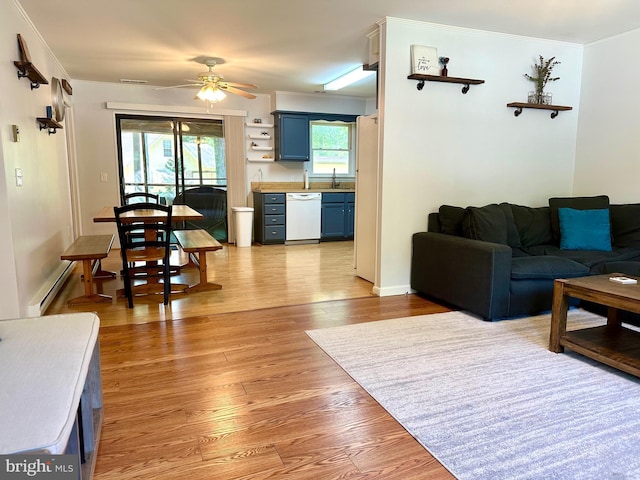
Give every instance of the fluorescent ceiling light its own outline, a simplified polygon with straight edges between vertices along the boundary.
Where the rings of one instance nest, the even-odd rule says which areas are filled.
[[[328,83],[324,85],[324,90],[338,90],[358,81],[363,79],[374,73],[373,71],[364,70],[362,66],[361,66],[356,69],[347,73]]]

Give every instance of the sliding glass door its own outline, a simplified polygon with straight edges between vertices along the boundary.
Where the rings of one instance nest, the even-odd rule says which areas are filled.
[[[165,117],[117,115],[118,150],[121,202],[125,194],[136,192],[147,192],[159,195],[161,204],[182,203],[192,206],[205,215],[205,221],[198,223],[197,227],[208,229],[218,240],[227,241],[226,194],[226,172],[223,120],[199,120]]]

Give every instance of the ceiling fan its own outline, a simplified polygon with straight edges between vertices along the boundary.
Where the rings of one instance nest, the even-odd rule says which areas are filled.
[[[224,63],[219,62],[215,59],[206,59],[202,62],[208,67],[208,71],[199,73],[197,81],[193,83],[157,88],[161,89],[191,87],[201,87],[195,98],[206,102],[213,103],[220,101],[225,98],[227,92],[239,95],[249,99],[256,99],[255,95],[241,89],[257,89],[257,85],[224,81],[223,77],[212,71],[217,63]]]

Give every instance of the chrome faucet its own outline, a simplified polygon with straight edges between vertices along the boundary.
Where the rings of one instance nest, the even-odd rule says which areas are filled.
[[[334,167],[333,172],[332,179],[332,183],[331,188],[334,189],[340,185],[340,182],[337,182],[336,179],[336,171]]]

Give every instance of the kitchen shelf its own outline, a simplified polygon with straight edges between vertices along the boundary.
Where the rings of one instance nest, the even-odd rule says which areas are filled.
[[[513,114],[517,117],[521,114],[524,108],[536,109],[543,110],[551,110],[550,118],[555,119],[558,115],[560,111],[567,111],[572,110],[571,106],[552,105],[538,104],[519,102],[507,103],[507,107],[516,108]]]
[[[266,123],[246,122],[247,133],[246,150],[246,158],[248,162],[274,162],[274,157],[272,153],[265,153],[268,152],[273,152],[274,149],[272,141],[273,136],[269,130],[273,129],[274,124],[270,123]]]
[[[420,92],[424,87],[426,81],[449,83],[463,84],[462,93],[465,94],[469,91],[471,85],[477,85],[485,83],[484,80],[456,77],[435,75],[417,74],[411,74],[406,78],[414,80],[418,80],[417,88]]]
[[[49,83],[46,79],[31,62],[17,61],[13,62],[17,69],[17,75],[19,79],[23,78],[27,78],[31,81],[30,85],[32,90],[38,88],[42,84],[47,84]]]
[[[36,120],[38,121],[40,129],[41,130],[47,129],[49,135],[56,133],[57,129],[61,129],[64,127],[59,123],[52,118],[42,117],[38,117]]]

